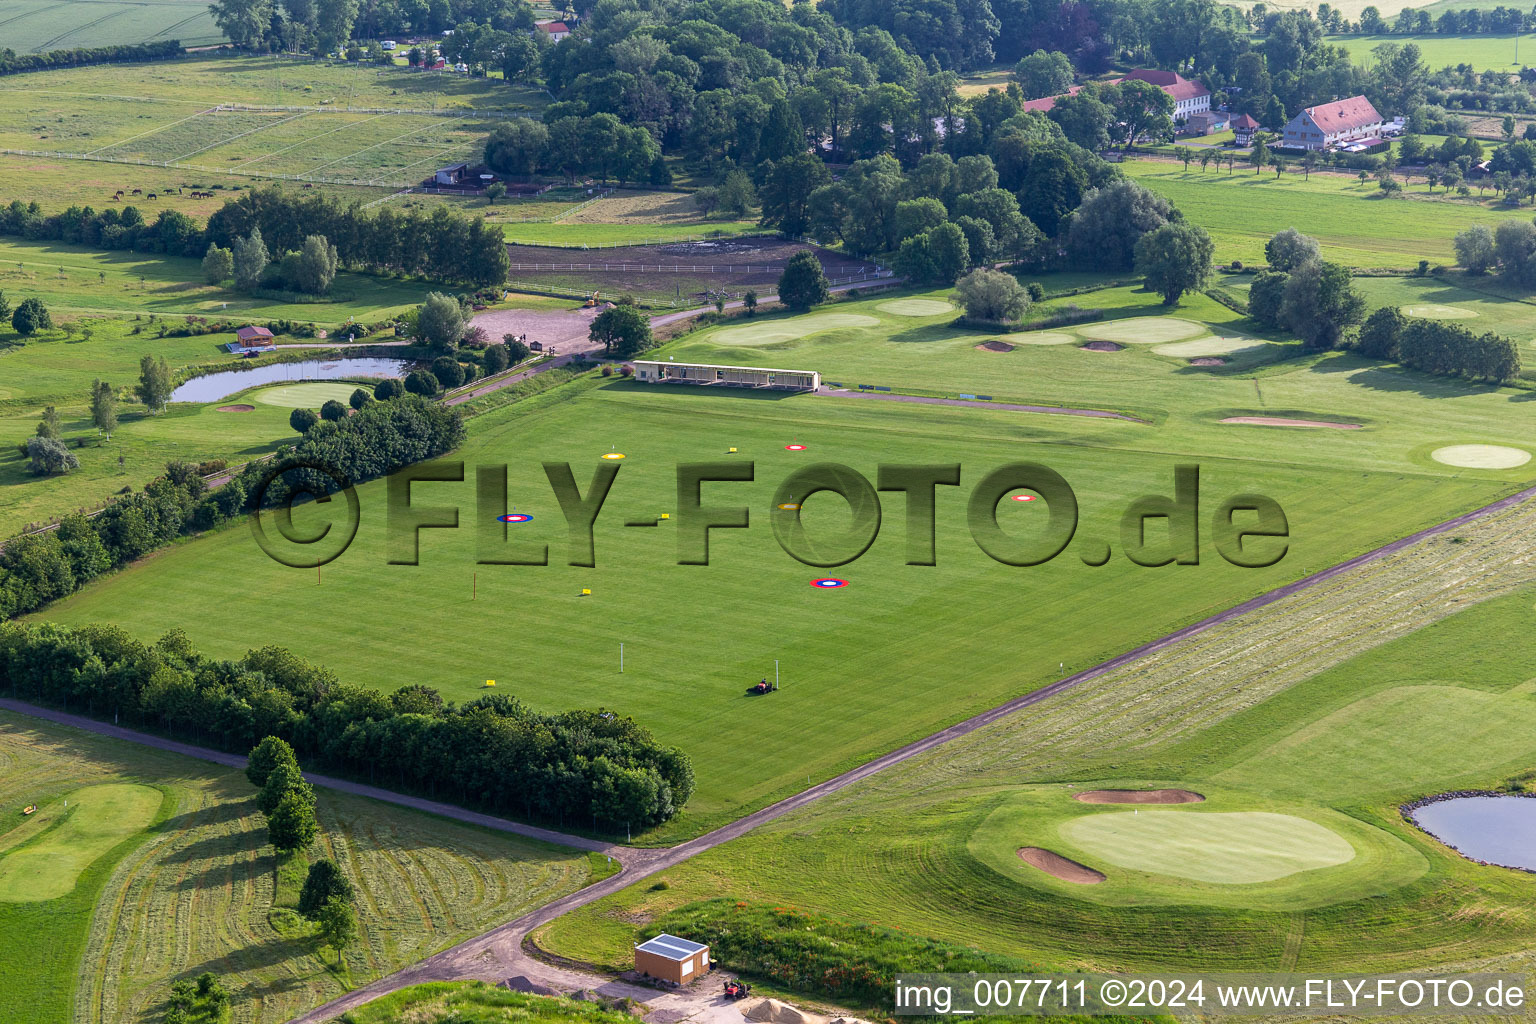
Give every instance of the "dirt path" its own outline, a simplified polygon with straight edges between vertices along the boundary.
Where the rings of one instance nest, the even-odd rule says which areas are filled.
[[[586,988],[645,1000],[652,1010],[668,1009],[711,1024],[739,1024],[739,1013],[720,999],[712,985],[696,992],[685,990],[663,994],[594,975],[546,964],[523,951],[523,940],[534,929],[558,917],[738,837],[763,824],[915,756],[928,751],[1216,627],[1438,535],[1536,498],[1535,486],[1430,527],[1210,616],[1057,682],[1011,700],[809,788],[704,835],[667,849],[647,850],[606,844],[338,779],[305,773],[311,783],[459,820],[613,856],[622,865],[619,873],[330,1002],[297,1019],[295,1024],[318,1024],[380,995],[423,981],[479,978],[499,982],[517,974],[564,992]],[[246,759],[2,698],[0,707],[119,739],[231,766],[242,766]]]

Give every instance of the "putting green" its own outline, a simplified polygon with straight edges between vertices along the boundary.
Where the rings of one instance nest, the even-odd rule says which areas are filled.
[[[1078,817],[1061,825],[1059,831],[1070,842],[1101,860],[1128,869],[1222,884],[1249,884],[1273,881],[1296,873],[1348,863],[1356,856],[1353,845],[1329,828],[1296,816],[1267,812],[1209,813],[1141,808],[1136,812],[1103,813]]]
[[[1518,467],[1530,461],[1532,455],[1525,450],[1505,446],[1482,444],[1465,444],[1437,448],[1431,454],[1432,459],[1443,464],[1459,467],[1493,469],[1506,469]]]
[[[1230,355],[1235,353],[1252,351],[1264,348],[1266,343],[1256,339],[1240,337],[1209,336],[1170,344],[1160,345],[1152,349],[1154,353],[1170,357],[1187,358]]]
[[[955,309],[954,305],[941,300],[910,298],[890,301],[877,305],[877,310],[901,316],[914,317],[928,317],[949,313]]]
[[[708,340],[717,344],[743,346],[764,346],[798,339],[812,334],[836,329],[878,326],[880,322],[875,318],[859,314],[839,313],[815,313],[783,320],[768,321],[725,328],[709,336]]]
[[[1407,316],[1431,319],[1456,319],[1471,318],[1479,316],[1476,311],[1461,307],[1437,304],[1413,304],[1400,307],[1402,313]]]
[[[161,804],[162,792],[149,786],[130,784],[105,784],[86,787],[67,794],[57,807],[50,805],[43,820],[24,823],[16,829],[23,834],[6,837],[10,849],[0,860],[0,902],[40,902],[61,897],[72,891],[81,872],[124,839],[150,826]]]
[[[1006,335],[1007,343],[1015,345],[1059,345],[1075,343],[1076,339],[1071,335],[1059,332],[1043,331],[1025,332]]]
[[[251,400],[264,405],[288,408],[308,408],[317,409],[328,400],[336,400],[346,404],[358,384],[339,382],[313,381],[282,385],[261,389],[251,393]]]
[[[1078,329],[1078,333],[1086,339],[1111,341],[1126,344],[1162,344],[1196,337],[1208,333],[1208,328],[1201,324],[1173,317],[1136,317],[1086,325]]]

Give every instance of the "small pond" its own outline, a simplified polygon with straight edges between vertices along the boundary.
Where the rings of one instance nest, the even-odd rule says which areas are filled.
[[[1413,810],[1412,817],[1423,829],[1472,859],[1492,864],[1536,870],[1536,799],[1508,796],[1464,796],[1430,803]]]
[[[351,379],[358,377],[399,377],[408,372],[409,362],[400,358],[348,357],[273,364],[213,373],[188,380],[173,391],[170,401],[205,403],[223,399],[258,385],[290,381]]]

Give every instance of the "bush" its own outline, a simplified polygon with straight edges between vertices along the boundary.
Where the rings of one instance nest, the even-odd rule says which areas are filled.
[[[823,269],[814,252],[807,250],[795,254],[788,262],[778,282],[778,297],[780,302],[790,309],[803,311],[826,302],[830,297],[830,289]]]
[[[378,400],[385,401],[401,396],[405,391],[402,380],[392,378],[383,380],[374,387],[373,397]]]
[[[346,418],[348,414],[348,406],[336,400],[332,399],[325,402],[321,407],[320,415],[325,421],[338,422]]]
[[[294,408],[290,414],[289,421],[291,428],[301,434],[307,433],[320,419],[313,410],[305,408]]]
[[[440,389],[439,379],[431,372],[420,370],[416,370],[408,374],[404,381],[404,389],[411,394],[429,398],[437,395]]]
[[[978,268],[957,281],[957,297],[970,319],[999,323],[1020,320],[1030,306],[1029,294],[1012,275],[985,268]]]
[[[465,373],[461,364],[454,357],[445,355],[434,359],[430,367],[430,371],[437,379],[444,390],[455,388],[465,384]]]
[[[60,441],[54,438],[42,436],[36,436],[26,441],[26,453],[30,463],[29,468],[32,473],[38,475],[50,475],[63,474],[79,468],[78,458]]]
[[[12,315],[12,326],[22,337],[29,337],[41,330],[51,329],[53,325],[50,313],[38,298],[32,297],[24,300],[18,305]]]
[[[353,392],[349,398],[349,404],[353,410],[357,410],[361,409],[370,402],[374,400],[374,396],[369,393],[366,389],[359,387]]]

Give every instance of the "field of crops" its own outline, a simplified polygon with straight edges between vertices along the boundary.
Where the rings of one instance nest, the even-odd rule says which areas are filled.
[[[190,47],[225,41],[205,4],[192,0],[11,0],[0,0],[0,22],[6,46],[22,54],[59,49],[84,48],[175,39]]]
[[[1488,70],[1518,72],[1523,63],[1530,64],[1536,57],[1536,42],[1527,37],[1523,60],[1516,60],[1516,39],[1510,35],[1394,35],[1383,36],[1329,36],[1327,42],[1345,48],[1355,60],[1368,68],[1375,63],[1374,48],[1385,43],[1401,46],[1411,43],[1421,49],[1423,62],[1431,69],[1467,64],[1478,72]],[[1451,5],[1456,11],[1479,6],[1474,3],[1457,3]]]
[[[1145,186],[1167,197],[1194,223],[1201,225],[1214,238],[1218,261],[1263,262],[1263,244],[1276,232],[1291,226],[1320,240],[1325,258],[1354,267],[1412,267],[1421,259],[1453,264],[1452,237],[1473,222],[1493,226],[1519,212],[1493,209],[1490,201],[1437,198],[1430,198],[1422,181],[1412,185],[1401,199],[1386,199],[1374,180],[1363,183],[1344,175],[1314,174],[1308,179],[1295,168],[1277,178],[1272,170],[1257,174],[1239,164],[1233,174],[1220,170],[1142,160],[1126,162],[1124,170]]]
[[[156,827],[139,831],[91,862],[68,894],[39,902],[10,902],[0,897],[0,1015],[5,1024],[42,1021],[133,1022],[157,1013],[173,981],[211,969],[231,992],[237,1022],[280,1022],[343,991],[343,979],[321,964],[303,930],[276,930],[269,920],[274,900],[273,855],[249,784],[240,773],[0,712],[0,842],[23,821],[20,806],[35,803],[43,814],[80,788],[135,783],[166,802]],[[333,857],[359,888],[360,941],[347,952],[346,978],[361,983],[586,884],[607,869],[580,854],[320,789],[318,809],[323,835],[313,854]]]
[[[736,325],[682,338],[661,356],[812,369],[860,383],[986,393],[1029,402],[1126,409],[1147,422],[924,406],[829,396],[783,397],[595,382],[570,386],[476,418],[462,456],[470,463],[512,460],[512,502],[535,517],[518,537],[551,544],[549,568],[475,565],[473,530],[432,531],[421,538],[424,570],[389,571],[381,483],[361,488],[362,526],[351,549],[326,569],[323,587],[268,560],[241,529],[183,545],[86,590],[47,614],[72,623],[107,617],[147,636],[178,625],[213,652],[239,652],[273,634],[353,681],[390,689],[407,676],[465,698],[489,677],[540,708],[603,705],[633,716],[695,757],[700,785],[687,814],[663,837],[700,830],[923,733],[1214,610],[1506,492],[1527,472],[1457,471],[1428,458],[1434,447],[1458,443],[1528,444],[1527,406],[1508,393],[1379,368],[1344,355],[1279,362],[1227,376],[1134,344],[1146,306],[1140,297],[1113,290],[1076,300],[1102,303],[1118,318],[1125,349],[1100,353],[1069,344],[978,350],[985,337],[943,325],[952,314],[920,317],[881,310],[887,296],[836,307],[861,320],[765,346],[720,341]],[[1002,462],[1035,458],[1067,476],[1081,498],[1080,550],[1032,570],[1008,570],[982,555],[967,533],[963,494],[940,493],[938,568],[903,566],[898,518],[865,557],[834,571],[851,585],[827,592],[807,585],[819,571],[788,558],[764,528],[776,487],[806,458],[843,462],[871,475],[877,462],[963,461],[968,484]],[[1289,512],[1293,540],[1284,561],[1268,569],[1236,569],[1210,553],[1200,566],[1175,573],[1142,570],[1117,557],[1103,568],[1088,568],[1132,496],[1166,491],[1174,463],[1199,462],[1211,502],[1238,490],[1269,493]],[[755,484],[712,485],[707,504],[749,504],[756,530],[715,534],[711,569],[680,564],[675,526],[626,531],[624,520],[677,510],[674,463],[723,458],[729,446],[757,463]],[[565,566],[564,529],[537,462],[573,459],[578,477],[614,448],[628,455],[610,501],[617,511],[597,524],[597,568]],[[421,658],[414,635],[496,621],[509,603],[541,609],[536,630],[483,629],[476,645],[448,645]],[[264,621],[205,623],[192,610],[232,601],[234,589],[257,587],[274,598]],[[1239,334],[1228,310],[1201,301],[1176,312],[1179,338]],[[1363,423],[1362,429],[1319,432],[1222,423],[1228,417],[1258,414]],[[848,515],[818,497],[804,511],[811,528],[837,533]],[[770,701],[751,702],[742,691],[779,663],[786,688]],[[344,650],[326,641],[328,621],[366,623]],[[465,485],[439,484],[432,502],[473,501]],[[751,728],[751,750],[721,716]],[[626,644],[625,674],[617,674],[618,643]]]
[[[1093,970],[1382,970],[1453,962],[1466,969],[1495,956],[1502,969],[1529,969],[1533,924],[1525,910],[1536,891],[1532,876],[1466,861],[1401,821],[1397,803],[1458,786],[1488,786],[1529,769],[1532,757],[1531,588],[1517,562],[1534,553],[1528,507],[1456,532],[1227,624],[854,786],[663,874],[661,884],[638,885],[555,922],[536,935],[541,945],[565,956],[616,966],[651,920],[697,900],[723,897],[825,913],[1012,955]],[[1189,788],[1207,797],[1205,803],[1141,808],[1134,821],[1166,825],[1182,816],[1276,811],[1326,825],[1355,849],[1352,861],[1258,885],[1203,882],[1148,867],[1123,866],[1071,843],[1084,824],[1131,810],[1074,801],[1083,789]],[[1022,847],[1049,847],[1104,871],[1106,881],[1088,886],[1057,880],[1014,855]],[[1511,644],[1489,645],[1490,636],[1512,636]]]

